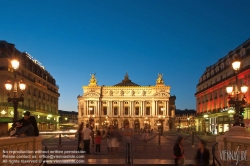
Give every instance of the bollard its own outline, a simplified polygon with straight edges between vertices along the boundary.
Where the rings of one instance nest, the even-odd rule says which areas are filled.
[[[127,162],[128,154],[127,156],[128,152],[128,145],[127,147],[128,143],[126,140],[125,147],[125,165],[127,165],[128,160]]]
[[[58,147],[62,147],[61,142],[61,134],[59,134],[59,143]]]
[[[160,140],[161,142],[160,137],[160,132],[159,130],[158,142],[158,146],[160,146]]]
[[[131,151],[130,147],[131,149],[131,142],[127,144],[128,148],[128,164],[132,163],[130,161],[131,156],[130,155]]]
[[[194,141],[194,131],[192,131],[192,148],[195,148]]]

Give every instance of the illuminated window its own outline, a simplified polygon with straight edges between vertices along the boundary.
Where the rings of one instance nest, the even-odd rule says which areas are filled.
[[[129,114],[129,107],[124,107],[124,114],[127,115]]]
[[[114,115],[118,115],[118,107],[114,107]]]
[[[107,107],[103,107],[103,115],[107,115]]]
[[[150,115],[150,107],[146,107],[146,115]]]
[[[135,107],[135,115],[139,115],[140,111],[140,108],[139,107]]]

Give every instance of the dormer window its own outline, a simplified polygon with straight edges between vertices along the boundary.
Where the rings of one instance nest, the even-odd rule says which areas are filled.
[[[230,61],[229,57],[226,61],[226,64],[227,66],[230,65]]]
[[[245,56],[246,52],[245,48],[242,48],[240,52],[240,56],[242,57]]]
[[[225,69],[224,68],[224,64],[223,61],[220,65],[221,70]]]
[[[219,68],[220,67],[216,66],[215,71],[218,72],[219,72]]]
[[[208,71],[207,76],[208,79],[210,77],[210,73]]]
[[[206,79],[206,75],[204,75],[203,78],[204,81]]]
[[[214,74],[214,70],[211,71],[211,76],[215,75]]]

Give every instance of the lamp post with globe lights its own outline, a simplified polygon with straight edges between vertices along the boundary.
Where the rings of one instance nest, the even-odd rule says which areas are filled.
[[[240,69],[241,61],[237,58],[233,61],[232,66],[235,72],[236,78],[236,82],[234,86],[228,86],[226,89],[227,92],[229,96],[228,95],[229,100],[228,103],[230,107],[233,106],[235,107],[235,113],[233,117],[234,117],[234,122],[233,126],[240,126],[244,127],[243,118],[243,117],[244,116],[240,115],[240,108],[246,104],[245,97],[246,99],[245,93],[247,92],[248,88],[246,85],[242,85],[240,89],[242,90],[240,91],[239,92],[238,79],[238,73]],[[242,94],[242,99],[240,99],[239,95]]]
[[[14,81],[13,83],[9,80],[6,81],[5,86],[6,90],[9,91],[8,96],[8,102],[12,102],[13,104],[14,111],[13,122],[16,122],[18,119],[18,110],[17,112],[18,104],[19,102],[23,102],[24,100],[24,95],[23,93],[26,87],[26,85],[21,79],[18,83],[18,81],[16,77],[16,72],[19,67],[19,61],[15,60],[12,60],[11,63],[14,75]],[[18,89],[18,85],[19,83],[19,87]],[[11,95],[11,91],[12,89],[12,93]],[[19,92],[20,91],[22,92]]]

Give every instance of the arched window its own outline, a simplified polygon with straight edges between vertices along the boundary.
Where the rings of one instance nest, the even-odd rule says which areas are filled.
[[[215,75],[214,74],[214,70],[211,71],[211,76]]]
[[[221,70],[225,69],[224,68],[224,64],[223,61],[220,65]]]
[[[210,73],[208,71],[207,76],[208,79],[210,77]]]
[[[216,66],[215,71],[218,72],[219,72],[219,68],[220,67]]]
[[[240,52],[240,56],[242,57],[245,56],[246,52],[245,48],[242,48]]]
[[[206,75],[204,75],[203,78],[204,81],[206,79]]]
[[[226,64],[227,66],[230,65],[230,59],[229,57],[226,61]]]

